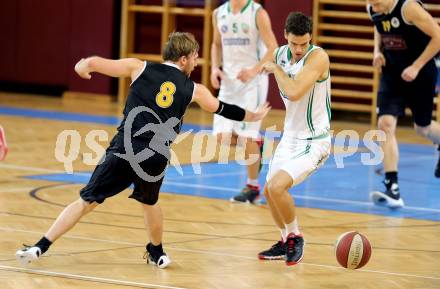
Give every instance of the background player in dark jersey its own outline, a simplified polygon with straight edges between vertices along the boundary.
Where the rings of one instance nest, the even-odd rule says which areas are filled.
[[[107,198],[116,195],[134,183],[134,190],[130,196],[142,204],[144,217],[150,240],[146,247],[149,261],[163,269],[171,262],[162,247],[163,219],[161,209],[157,201],[165,170],[170,158],[169,146],[179,133],[183,116],[190,102],[195,101],[205,110],[239,121],[259,121],[266,115],[270,108],[266,103],[254,112],[246,111],[237,106],[224,103],[215,98],[205,86],[192,82],[189,77],[197,63],[199,45],[192,34],[177,32],[171,34],[163,52],[164,64],[147,63],[133,58],[110,60],[95,56],[80,60],[75,67],[75,71],[83,78],[90,79],[92,71],[115,77],[131,77],[132,82],[124,111],[124,118],[115,136],[106,151],[104,161],[96,167],[88,184],[81,190],[79,199],[66,207],[43,237],[33,246],[16,251],[17,259],[24,265],[38,258],[47,251],[50,245],[70,229],[84,216]]]
[[[398,117],[404,115],[405,106],[409,106],[412,112],[415,130],[418,134],[428,138],[436,144],[440,144],[440,123],[432,121],[433,101],[435,93],[437,71],[433,57],[440,51],[440,27],[418,1],[410,0],[367,0],[367,9],[375,26],[374,66],[381,68],[382,73],[378,95],[378,127],[386,133],[386,140],[381,144],[384,154],[385,186],[385,192],[371,192],[371,198],[377,204],[384,204],[392,208],[403,207],[404,203],[400,195],[397,181],[398,147],[395,132]],[[440,158],[436,170],[435,175],[440,178]]]

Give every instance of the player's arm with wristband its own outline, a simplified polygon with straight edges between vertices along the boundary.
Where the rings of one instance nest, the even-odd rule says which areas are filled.
[[[210,91],[202,84],[195,84],[195,87],[192,101],[198,103],[203,110],[210,112],[215,113],[229,119],[239,121],[247,121],[249,122],[258,121],[264,118],[267,114],[271,108],[268,103],[267,103],[257,108],[256,112],[252,112],[241,108],[239,106],[233,105],[220,101],[212,95]]]

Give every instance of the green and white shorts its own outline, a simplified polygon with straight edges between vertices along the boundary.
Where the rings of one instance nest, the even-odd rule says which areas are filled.
[[[293,180],[293,186],[299,184],[320,167],[328,158],[330,154],[331,142],[330,136],[321,139],[309,140],[294,139],[290,137],[283,136],[275,151],[274,155],[269,165],[269,170],[265,180],[268,182],[281,170],[282,170],[289,174]]]

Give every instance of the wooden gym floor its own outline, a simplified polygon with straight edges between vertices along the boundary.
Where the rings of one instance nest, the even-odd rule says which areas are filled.
[[[383,211],[376,214],[373,207],[355,212],[336,207],[332,210],[315,208],[305,201],[296,211],[307,242],[304,260],[298,266],[286,267],[283,261],[259,261],[256,257],[258,252],[271,246],[279,237],[266,206],[232,204],[223,198],[203,195],[203,189],[199,196],[183,194],[167,185],[159,197],[165,219],[164,246],[174,263],[169,268],[162,270],[146,264],[142,257],[147,238],[139,204],[127,198],[129,189],[108,200],[83,219],[75,228],[54,244],[48,254],[26,268],[21,268],[13,254],[23,243],[32,244],[41,237],[65,205],[78,198],[78,191],[84,184],[68,180],[61,182],[32,176],[64,174],[64,167],[53,155],[58,134],[65,129],[75,129],[84,137],[90,130],[102,129],[112,136],[116,126],[26,115],[23,111],[13,116],[7,108],[89,114],[101,116],[119,116],[122,108],[112,103],[81,100],[65,100],[7,93],[0,93],[0,123],[6,130],[10,152],[6,160],[0,163],[0,289],[67,288],[294,288],[298,289],[333,288],[440,288],[440,233],[439,226],[440,204],[437,197],[431,200],[431,208],[418,209],[431,214],[427,217],[410,218]],[[337,263],[333,254],[333,244],[339,234],[351,230],[358,230],[369,238],[373,247],[372,259],[364,268],[354,271],[341,268]],[[191,108],[185,119],[186,124],[210,125],[211,116]],[[192,136],[174,147],[182,164],[189,164],[191,159],[188,153],[192,140]],[[400,141],[407,143],[430,144],[415,135],[410,128],[401,128],[398,133]],[[362,134],[370,128],[366,125],[334,121],[332,125],[336,132],[347,128],[355,129]],[[262,127],[283,123],[283,112],[272,111]],[[74,172],[89,172],[94,169],[79,159],[73,163]],[[430,177],[428,185],[439,188],[439,182]],[[90,152],[83,140],[79,153]],[[434,153],[428,163],[434,165]],[[353,179],[367,177],[353,175]],[[351,190],[353,195],[361,193]],[[231,189],[227,195],[234,195]]]

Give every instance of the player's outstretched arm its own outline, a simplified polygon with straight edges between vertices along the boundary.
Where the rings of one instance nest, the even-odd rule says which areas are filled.
[[[198,103],[203,110],[213,113],[215,113],[229,119],[239,121],[247,121],[249,122],[258,121],[264,118],[267,114],[271,108],[268,103],[266,103],[258,108],[255,112],[248,111],[243,109],[238,106],[222,102],[215,98],[211,93],[204,85],[200,84],[194,84],[196,85],[192,101]]]
[[[127,58],[123,59],[115,60],[108,59],[97,56],[91,56],[93,57],[84,58],[79,61],[75,66],[75,70],[77,74],[81,77],[85,79],[91,79],[91,73],[95,72],[103,74],[108,76],[115,77],[130,77],[134,79],[144,67],[144,62],[138,59],[134,58]]]
[[[328,77],[329,69],[329,58],[326,52],[322,49],[317,49],[310,53],[304,66],[300,72],[293,79],[288,76],[280,66],[272,62],[267,62],[263,67],[264,71],[274,74],[277,83],[280,90],[292,101],[298,100],[307,93],[317,81]]]

